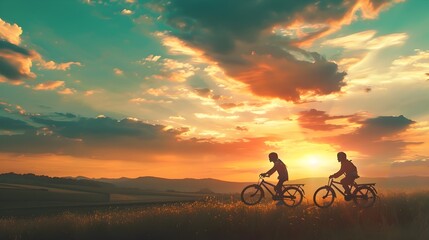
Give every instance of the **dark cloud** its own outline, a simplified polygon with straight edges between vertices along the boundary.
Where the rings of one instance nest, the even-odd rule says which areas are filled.
[[[185,128],[169,129],[162,125],[154,125],[138,121],[127,119],[118,120],[107,117],[90,118],[80,117],[73,114],[66,114],[57,113],[51,116],[32,116],[28,119],[38,128],[28,126],[22,121],[10,119],[0,119],[1,124],[7,123],[10,129],[29,129],[21,134],[9,135],[0,135],[0,152],[4,152],[24,154],[45,153],[104,159],[144,160],[150,156],[163,155],[185,156],[197,160],[199,155],[217,155],[221,153],[225,155],[233,155],[237,154],[251,156],[255,151],[262,152],[266,149],[263,142],[267,139],[257,138],[234,142],[220,143],[207,139],[182,139],[181,134],[189,130]]]
[[[168,139],[182,133],[177,130],[162,131],[165,126],[147,124],[140,121],[136,121],[127,119],[117,120],[108,117],[88,118],[81,117],[74,120],[66,120],[62,121],[36,116],[30,118],[36,123],[42,124],[58,135],[68,138],[88,140],[91,139],[99,141],[103,139],[119,137],[129,137],[143,139],[158,139],[156,140]]]
[[[292,1],[280,0],[231,0],[170,0],[163,2],[163,14],[169,25],[173,27],[172,34],[180,38],[189,46],[203,50],[209,58],[215,61],[232,77],[247,84],[253,93],[262,96],[274,97],[296,102],[301,101],[301,95],[326,95],[340,91],[345,84],[344,79],[345,73],[339,71],[336,64],[328,61],[318,53],[306,51],[297,47],[298,45],[338,29],[345,22],[360,8],[366,13],[377,13],[383,6],[392,1],[384,0],[372,0],[367,1],[355,0],[350,1],[332,0],[319,1],[313,0]],[[273,26],[282,27],[286,29],[295,24],[307,24],[312,25],[314,29],[306,32],[302,37],[297,34],[273,34]]]
[[[340,119],[346,119],[356,117],[355,115],[336,116],[332,116],[328,115],[325,111],[320,111],[315,109],[311,109],[307,111],[301,111],[299,114],[298,120],[299,124],[301,127],[313,130],[320,131],[329,131],[337,129],[340,129],[344,127],[343,125],[328,124],[325,122],[329,120]]]
[[[35,128],[31,126],[27,123],[21,120],[14,119],[0,116],[0,130],[13,131],[28,130],[33,129]]]
[[[248,131],[248,128],[243,126],[236,126],[236,128],[235,129],[239,131]]]
[[[3,76],[8,80],[14,82],[27,78],[31,78],[35,75],[30,71],[28,64],[34,57],[36,57],[35,53],[30,51],[26,49],[11,43],[4,40],[0,40],[0,75]]]
[[[356,131],[356,134],[363,136],[369,139],[377,140],[383,137],[389,137],[400,133],[406,130],[410,125],[416,122],[408,119],[402,115],[396,117],[394,116],[382,116],[375,118],[371,118],[364,121],[362,126]]]
[[[201,97],[207,98],[211,98],[209,97],[213,96],[213,91],[211,89],[205,88],[195,88],[194,90],[197,95]]]
[[[75,118],[78,116],[71,113],[65,113],[55,112],[55,114],[58,114],[56,115],[61,116],[67,118]]]
[[[0,47],[1,51],[7,51],[20,54],[28,57],[31,56],[31,52],[28,50],[16,45],[4,40],[0,40]]]
[[[361,122],[362,126],[352,133],[344,134],[332,137],[319,138],[318,140],[325,143],[329,143],[338,146],[339,149],[347,151],[357,151],[363,154],[384,160],[401,155],[407,146],[415,144],[422,144],[417,142],[406,142],[400,139],[395,138],[401,133],[406,131],[415,122],[401,115],[399,116],[382,116],[365,120]]]

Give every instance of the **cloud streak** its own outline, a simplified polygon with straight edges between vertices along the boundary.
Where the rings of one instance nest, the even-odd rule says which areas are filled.
[[[322,45],[327,45],[337,47],[342,47],[346,49],[353,50],[362,50],[360,49],[375,50],[380,49],[396,45],[400,45],[404,43],[408,39],[408,35],[405,33],[398,33],[386,35],[375,37],[377,31],[372,30],[365,31],[356,33],[342,37],[328,40],[322,43]]]
[[[20,134],[10,135],[0,135],[0,152],[27,154],[52,154],[101,159],[121,159],[125,156],[131,161],[137,160],[150,161],[158,155],[171,155],[193,159],[200,155],[216,155],[223,153],[245,156],[252,156],[252,154],[258,154],[266,148],[264,143],[266,139],[261,138],[245,139],[241,141],[223,143],[215,142],[209,139],[183,139],[181,135],[190,130],[186,128],[168,128],[163,125],[153,125],[131,118],[118,120],[103,116],[92,118],[81,117],[73,114],[56,113],[50,116],[44,115],[27,116],[29,123],[16,119],[5,117],[0,117],[1,129],[11,131],[26,130]],[[248,149],[256,149],[254,152]]]

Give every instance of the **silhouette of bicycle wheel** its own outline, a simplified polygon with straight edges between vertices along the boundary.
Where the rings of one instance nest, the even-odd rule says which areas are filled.
[[[375,202],[376,198],[376,195],[374,191],[370,187],[366,186],[359,186],[354,190],[353,195],[354,196],[353,200],[356,205],[363,208],[367,208],[373,206]]]
[[[250,185],[244,188],[241,193],[241,200],[247,205],[253,205],[257,204],[261,201],[264,196],[264,193],[262,187],[256,184],[252,185]]]
[[[333,201],[334,203],[335,195],[334,191],[331,187],[327,186],[325,186],[318,188],[315,192],[313,198],[315,205],[321,208],[326,208],[332,205]]]
[[[295,207],[302,203],[303,198],[303,194],[299,188],[293,186],[285,187],[285,188],[282,195],[283,195],[282,200],[285,205],[289,207]]]

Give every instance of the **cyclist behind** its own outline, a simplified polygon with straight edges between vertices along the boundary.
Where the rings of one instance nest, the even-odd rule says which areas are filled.
[[[342,185],[345,191],[345,200],[349,202],[352,198],[351,199],[350,185],[352,185],[355,180],[355,179],[359,178],[356,166],[350,161],[352,160],[348,160],[346,154],[343,152],[338,152],[337,155],[338,162],[342,163],[341,164],[341,167],[339,171],[334,174],[330,175],[329,178],[337,178],[341,176],[343,174],[345,174],[345,176],[340,182]]]
[[[277,195],[273,198],[275,199],[279,199],[279,198],[282,194],[282,186],[285,181],[288,181],[288,172],[285,164],[278,158],[278,154],[274,152],[272,152],[268,155],[269,157],[269,161],[274,163],[274,165],[270,170],[265,173],[261,173],[261,176],[265,177],[269,177],[270,176],[276,171],[278,172],[278,180],[279,180],[275,188],[276,194]]]

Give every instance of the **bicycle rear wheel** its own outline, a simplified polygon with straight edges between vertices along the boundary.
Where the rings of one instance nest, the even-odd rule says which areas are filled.
[[[250,185],[244,188],[241,193],[241,201],[247,205],[253,205],[257,204],[261,201],[264,196],[264,193],[262,187],[256,184],[252,184],[254,185]]]
[[[290,187],[285,187],[282,194],[282,199],[281,199],[286,206],[291,207],[295,207],[302,203],[303,198],[303,194],[300,189],[294,186],[288,186]]]
[[[376,195],[374,191],[371,187],[365,186],[358,186],[353,193],[354,198],[353,199],[354,203],[358,206],[363,208],[367,208],[372,206],[375,202],[376,198]]]
[[[334,203],[335,195],[334,191],[331,187],[327,186],[325,186],[318,188],[315,192],[313,198],[315,205],[321,208],[326,208],[332,205],[333,201]]]

